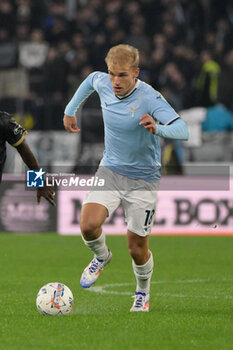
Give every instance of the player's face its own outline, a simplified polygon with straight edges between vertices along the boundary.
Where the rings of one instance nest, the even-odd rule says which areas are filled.
[[[108,69],[109,75],[113,90],[116,95],[121,95],[119,96],[125,95],[131,91],[134,87],[135,85],[136,79],[139,73],[139,68],[135,69],[134,69],[128,65],[121,65],[110,63],[108,65]]]

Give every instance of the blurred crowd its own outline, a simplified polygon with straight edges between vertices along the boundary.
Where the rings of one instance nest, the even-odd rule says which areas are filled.
[[[107,71],[104,59],[109,48],[120,43],[126,43],[136,46],[140,51],[140,78],[159,90],[178,112],[196,107],[221,107],[232,115],[233,107],[233,47],[232,43],[233,31],[233,0],[127,0],[0,0],[0,96],[1,108],[13,113],[15,109],[26,111],[37,121],[37,114],[46,116],[45,120],[40,119],[40,124],[28,118],[26,126],[42,129],[57,129],[62,128],[60,115],[62,115],[65,106],[83,79],[94,70]],[[226,128],[232,130],[233,128],[228,118]],[[11,99],[15,99],[15,106]]]

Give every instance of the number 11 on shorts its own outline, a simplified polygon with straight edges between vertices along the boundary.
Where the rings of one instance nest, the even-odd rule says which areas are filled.
[[[145,210],[146,216],[144,224],[144,226],[147,226],[151,224],[153,217],[155,213],[155,212],[154,208],[153,210]]]

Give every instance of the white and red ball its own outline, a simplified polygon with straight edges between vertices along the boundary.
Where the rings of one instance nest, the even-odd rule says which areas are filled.
[[[52,282],[43,286],[39,291],[36,298],[36,305],[39,312],[44,315],[53,315],[51,316],[60,315],[65,315],[69,314],[72,309],[73,305],[73,295],[71,291],[65,284],[57,282]]]

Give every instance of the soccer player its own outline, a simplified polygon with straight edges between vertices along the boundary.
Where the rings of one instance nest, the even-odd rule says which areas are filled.
[[[35,170],[39,170],[39,166],[38,162],[26,141],[24,138],[27,132],[24,128],[15,121],[11,115],[6,112],[0,111],[0,182],[1,184],[2,172],[3,168],[6,158],[6,142],[7,142],[16,148],[25,164],[27,165],[29,169]],[[39,205],[42,196],[52,205],[55,206],[54,195],[54,191],[52,187],[45,186],[37,189],[37,201]]]
[[[79,106],[94,90],[99,94],[104,121],[105,135],[105,149],[101,163],[96,175],[107,180],[107,184],[104,191],[92,190],[87,194],[82,207],[80,225],[83,239],[85,244],[93,253],[94,257],[82,274],[80,282],[82,287],[87,288],[95,283],[104,266],[110,262],[112,255],[105,242],[105,234],[102,229],[102,225],[107,217],[121,204],[124,209],[127,226],[127,236],[129,252],[132,258],[133,269],[137,282],[134,303],[129,311],[149,311],[149,300],[150,282],[153,270],[153,258],[152,253],[149,249],[149,235],[153,222],[156,204],[156,199],[161,172],[159,136],[177,140],[187,140],[189,135],[188,127],[158,91],[154,90],[151,86],[138,79],[139,71],[139,53],[137,49],[128,45],[118,45],[111,48],[105,58],[109,74],[98,71],[91,73],[82,83],[65,109],[64,120],[65,129],[69,132],[79,132],[75,115]]]

